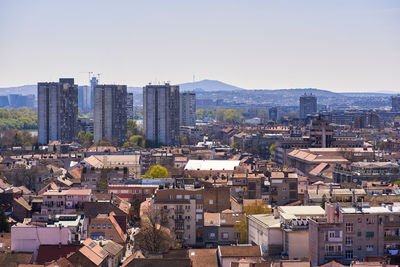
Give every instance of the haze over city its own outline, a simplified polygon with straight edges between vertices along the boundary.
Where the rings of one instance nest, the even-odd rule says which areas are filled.
[[[88,71],[102,73],[101,82],[106,83],[116,83],[136,86],[167,81],[177,84],[194,80],[215,79],[246,89],[317,88],[340,92],[399,91],[400,77],[400,1],[194,1],[7,1],[0,2],[0,87],[20,86],[27,84],[35,84],[39,81],[57,81],[59,77],[74,77],[77,84],[88,84]]]

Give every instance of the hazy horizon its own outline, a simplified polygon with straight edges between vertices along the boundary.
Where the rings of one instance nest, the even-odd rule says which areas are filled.
[[[217,80],[242,88],[251,89],[273,89],[314,88],[336,92],[400,92],[400,2],[393,0],[373,1],[369,0],[341,1],[269,1],[265,0],[245,1],[148,1],[76,1],[25,0],[19,1],[5,0],[0,2],[0,87],[16,87],[35,84],[40,81],[57,81],[59,77],[73,77],[80,86],[88,84],[88,72],[101,73],[100,82],[136,86],[167,81],[176,84],[191,82],[194,74],[196,82],[204,79]]]

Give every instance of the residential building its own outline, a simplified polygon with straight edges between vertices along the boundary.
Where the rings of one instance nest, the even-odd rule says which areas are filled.
[[[255,263],[263,263],[262,255],[262,251],[260,246],[252,246],[218,246],[217,252],[219,262],[221,267],[231,267],[235,263],[237,263],[241,261],[246,260],[246,262]]]
[[[91,89],[89,86],[85,85],[86,86],[78,86],[78,106],[82,113],[90,113],[91,111]]]
[[[294,172],[290,172],[284,171],[282,172],[272,172],[270,176],[270,198],[271,204],[279,206],[294,202],[298,200],[298,175]]]
[[[240,212],[234,212],[231,210],[225,210],[219,213],[214,213],[204,212],[204,242],[207,247],[216,247],[219,245],[228,245],[237,244],[239,240],[240,233],[234,229],[234,225],[244,218],[244,214]]]
[[[184,92],[180,94],[180,126],[195,126],[196,122],[196,94],[193,92]]]
[[[51,141],[59,140],[63,142],[69,142],[74,141],[77,137],[77,130],[78,126],[77,122],[78,110],[78,86],[74,84],[74,79],[62,79],[57,82],[46,83],[42,82],[38,83],[38,140],[39,144],[46,145]]]
[[[83,246],[78,251],[71,255],[67,259],[75,266],[96,267],[98,266],[103,267],[110,266],[112,262],[109,262],[109,253],[105,250],[98,244],[89,238],[83,242]]]
[[[272,107],[268,109],[268,119],[274,122],[276,122],[280,119],[279,112],[279,108],[277,107]]]
[[[143,88],[144,130],[145,130],[146,139],[156,145],[161,144],[170,146],[179,144],[179,97],[179,86],[172,86],[167,83],[163,85],[148,85]]]
[[[368,256],[378,256],[399,255],[400,247],[400,206],[391,204],[384,204],[380,206],[373,207],[353,201],[353,207],[341,207],[337,204],[330,203],[326,204],[326,218],[315,219],[309,220],[309,225],[310,261],[313,266],[321,265],[332,260],[348,265],[354,260],[362,260]]]
[[[68,227],[58,227],[54,225],[50,227],[45,225],[33,225],[19,224],[21,225],[11,226],[11,250],[15,252],[33,252],[35,259],[40,245],[65,245],[71,243],[73,237],[71,231]]]
[[[88,224],[88,236],[93,240],[111,240],[117,243],[121,244],[125,244],[127,237],[115,218],[114,217],[115,213],[112,212],[108,214],[99,214],[95,217],[89,217]]]
[[[93,111],[94,109],[94,92],[95,88],[98,84],[99,80],[95,76],[92,76],[91,80],[90,78],[90,110]]]
[[[307,115],[315,115],[313,114],[317,113],[317,97],[311,93],[312,94],[305,94],[301,96],[300,97],[300,118],[303,119],[307,117]]]
[[[341,165],[337,164],[334,168],[333,172],[333,176],[334,182],[339,183],[356,183],[360,184],[364,181],[375,181],[390,182],[394,182],[400,179],[400,168],[397,163],[387,162],[355,162],[349,165]]]
[[[283,238],[281,226],[280,219],[272,214],[259,214],[255,215],[248,215],[248,238],[249,244],[256,245],[260,245],[263,252],[271,256],[276,255],[280,255],[283,250]]]
[[[133,103],[134,99],[133,97],[133,93],[127,93],[127,96],[126,101],[127,99],[126,107],[127,113],[126,111],[127,115],[127,120],[132,119],[133,119]]]
[[[400,95],[396,95],[391,97],[392,103],[392,112],[400,112]]]
[[[127,110],[126,106],[127,100],[127,89],[126,85],[96,85],[94,92],[94,141],[108,140],[114,145],[121,145],[126,141],[127,125]]]
[[[92,193],[91,189],[71,189],[67,190],[49,190],[43,193],[43,201],[41,209],[41,214],[46,215],[67,214],[76,213],[76,209],[83,209],[83,202],[89,202],[91,198]]]

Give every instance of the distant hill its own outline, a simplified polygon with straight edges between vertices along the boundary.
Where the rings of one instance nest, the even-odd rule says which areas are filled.
[[[13,87],[0,88],[0,95],[17,94],[21,94],[25,95],[30,94],[37,94],[37,85],[25,85],[21,86]]]
[[[217,80],[209,80],[205,79],[205,80],[198,81],[193,83],[193,82],[179,84],[180,88],[180,91],[194,91],[192,90],[199,91],[230,91],[245,90],[245,89],[234,86]]]

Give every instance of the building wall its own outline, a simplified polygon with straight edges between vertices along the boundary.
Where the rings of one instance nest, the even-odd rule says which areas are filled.
[[[127,100],[127,89],[126,85],[97,85],[94,90],[94,140],[99,141],[107,139],[114,145],[121,145],[126,141],[127,121],[126,104]]]
[[[168,84],[163,85],[149,85],[143,88],[144,127],[146,135],[146,139],[151,141],[156,144],[173,145],[179,144],[179,98],[179,86],[172,86]]]
[[[68,228],[48,227],[17,227],[15,226],[11,228],[11,250],[17,252],[34,252],[35,259],[40,245],[56,245],[60,244],[64,245],[68,244],[71,239],[71,233]]]
[[[286,232],[285,237],[288,240],[284,242],[288,245],[285,249],[287,251],[289,259],[291,260],[295,259],[299,259],[307,257],[309,257],[309,236],[308,231],[289,231],[291,232]]]
[[[194,92],[185,92],[180,94],[180,126],[195,126],[196,122],[196,96]]]
[[[59,140],[63,142],[70,142],[77,139],[77,129],[78,125],[77,121],[78,111],[78,89],[77,85],[74,85],[74,79],[60,79],[58,83],[38,83],[38,140],[40,144],[47,144],[51,141]]]

